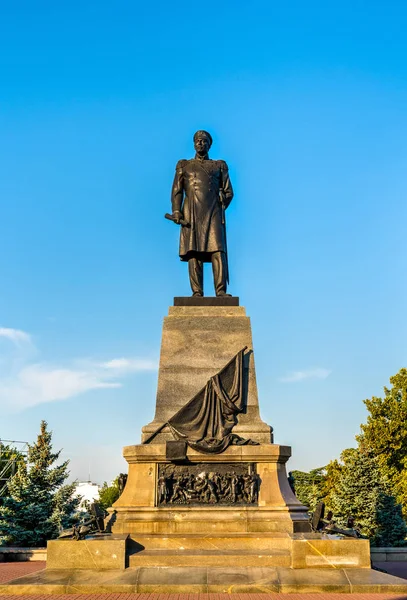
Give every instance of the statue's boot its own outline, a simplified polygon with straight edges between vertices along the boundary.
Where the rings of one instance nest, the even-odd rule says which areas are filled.
[[[217,295],[217,297],[227,296],[225,297],[231,297],[232,295],[222,290],[223,291],[221,291],[215,295]]]

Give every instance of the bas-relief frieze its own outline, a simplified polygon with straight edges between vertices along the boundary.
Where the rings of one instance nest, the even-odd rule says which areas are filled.
[[[212,505],[256,505],[258,500],[258,494],[260,482],[259,477],[256,472],[256,466],[252,463],[225,463],[171,464],[158,464],[157,493],[157,505],[199,505],[203,504]]]

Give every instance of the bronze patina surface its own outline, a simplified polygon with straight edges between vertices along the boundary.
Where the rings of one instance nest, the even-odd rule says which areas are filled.
[[[157,496],[158,504],[179,504],[189,505],[212,504],[227,505],[252,504],[257,503],[260,482],[256,470],[256,465],[252,463],[219,463],[215,466],[211,463],[186,464],[182,465],[162,463],[158,465]]]
[[[201,130],[194,134],[195,158],[178,161],[172,189],[172,215],[165,216],[181,226],[179,255],[182,261],[188,261],[190,284],[194,296],[203,297],[203,263],[211,261],[213,272],[216,296],[225,296],[229,279],[228,270],[225,213],[233,197],[233,191],[226,162],[222,160],[210,160],[208,153],[212,143],[212,137],[208,132]]]

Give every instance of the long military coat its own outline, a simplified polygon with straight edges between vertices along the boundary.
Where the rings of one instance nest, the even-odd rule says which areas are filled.
[[[229,205],[233,197],[233,191],[226,162],[221,160],[201,159],[196,158],[188,160],[181,160],[177,163],[176,172],[172,189],[172,211],[182,211],[185,222],[189,223],[191,227],[181,227],[179,252],[181,260],[186,261],[192,257],[196,257],[205,262],[211,262],[211,253],[219,251],[226,251],[225,227],[222,223],[222,208],[220,200],[220,192],[222,192],[225,208]]]

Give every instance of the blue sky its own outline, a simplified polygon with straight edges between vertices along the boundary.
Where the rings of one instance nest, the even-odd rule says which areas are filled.
[[[140,428],[153,417],[162,320],[174,296],[190,294],[186,267],[177,259],[178,229],[162,217],[170,209],[169,196],[176,160],[193,156],[192,135],[197,128],[209,129],[215,139],[210,156],[227,160],[236,194],[228,213],[231,292],[239,297],[251,318],[262,418],[274,426],[276,442],[293,446],[290,468],[321,467],[351,444],[366,414],[362,399],[382,393],[383,384],[407,362],[406,296],[407,48],[407,8],[403,1],[282,2],[150,3],[116,1],[0,2],[0,282],[0,438],[34,440],[42,418],[48,419],[56,444],[71,461],[72,477],[102,481],[125,469],[121,446],[140,442]]]

